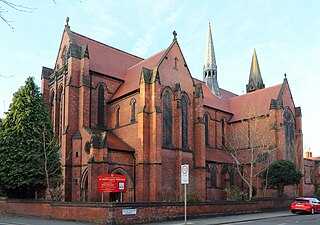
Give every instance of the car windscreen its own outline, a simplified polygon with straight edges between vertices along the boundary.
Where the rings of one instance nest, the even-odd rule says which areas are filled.
[[[309,203],[309,200],[300,199],[296,199],[295,202],[298,203]]]

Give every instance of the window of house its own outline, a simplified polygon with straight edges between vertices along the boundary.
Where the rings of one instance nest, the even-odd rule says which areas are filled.
[[[163,110],[162,114],[163,118],[162,117],[163,125],[163,132],[162,130],[163,136],[163,146],[166,147],[172,147],[172,99],[171,95],[168,90],[165,90],[162,97]]]

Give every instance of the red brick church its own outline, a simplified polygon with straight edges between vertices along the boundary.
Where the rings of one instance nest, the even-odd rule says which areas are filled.
[[[202,44],[206,47],[202,81],[194,78],[190,72],[177,39],[177,33],[173,33],[173,41],[163,50],[148,58],[144,59],[112,47],[72,31],[67,20],[53,69],[42,67],[42,90],[44,97],[50,106],[50,111],[61,154],[63,168],[65,201],[101,201],[101,195],[98,191],[98,176],[104,174],[120,174],[126,176],[127,190],[122,197],[123,202],[136,202],[173,201],[179,200],[183,193],[180,168],[182,164],[190,164],[190,181],[187,192],[201,200],[226,199],[224,188],[236,185],[247,191],[248,186],[240,175],[247,176],[251,153],[254,148],[254,170],[263,169],[270,160],[287,159],[294,161],[299,168],[303,170],[301,111],[294,103],[287,78],[280,84],[266,88],[260,72],[256,51],[253,54],[246,94],[238,95],[218,87],[218,73],[210,24],[207,43]],[[264,187],[256,175],[253,180],[254,195],[263,196]],[[287,188],[288,196],[303,192],[303,184],[296,188]],[[114,201],[119,200],[120,193],[111,193],[104,196],[105,201]],[[268,187],[264,196],[275,196],[277,191]],[[267,127],[261,136],[257,130]]]

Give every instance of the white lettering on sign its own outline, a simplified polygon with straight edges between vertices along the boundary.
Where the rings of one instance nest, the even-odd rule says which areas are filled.
[[[186,165],[182,165],[181,168],[181,184],[189,184],[189,165],[185,164]]]
[[[122,215],[136,215],[137,213],[137,209],[122,209]]]

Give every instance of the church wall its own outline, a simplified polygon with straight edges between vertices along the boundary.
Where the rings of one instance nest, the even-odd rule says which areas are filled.
[[[92,86],[91,113],[91,126],[93,127],[97,127],[98,119],[98,86],[102,84],[104,88],[104,102],[106,102],[111,99],[113,95],[117,89],[122,83],[122,82],[96,73],[92,72]],[[110,117],[108,113],[108,107],[105,103],[104,108],[104,125],[109,128],[111,128],[109,125],[108,127],[109,123]]]

